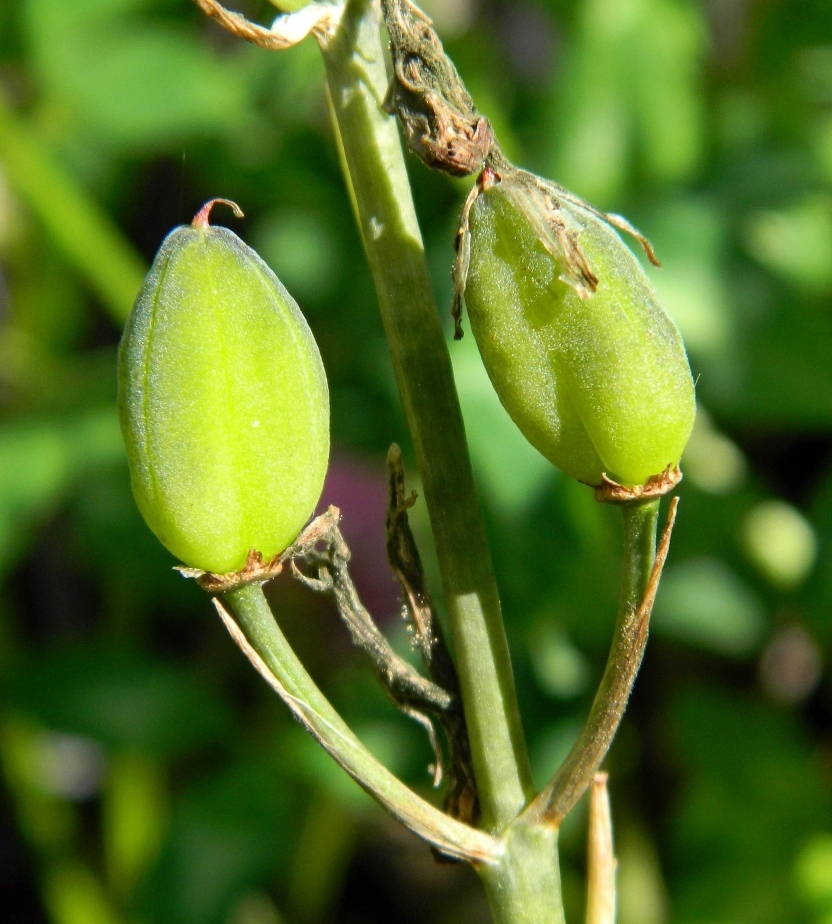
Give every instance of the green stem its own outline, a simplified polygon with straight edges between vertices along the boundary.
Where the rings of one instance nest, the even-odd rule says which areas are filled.
[[[659,498],[651,501],[622,504],[624,551],[621,590],[619,606],[619,615],[624,612],[638,610],[648,585],[656,555],[656,542],[660,504]]]
[[[576,803],[591,782],[610,746],[623,716],[646,646],[649,619],[662,564],[666,555],[675,509],[674,505],[662,541],[660,556],[656,557],[656,538],[660,500],[623,503],[624,548],[623,569],[619,607],[608,661],[588,718],[580,736],[557,773],[524,814],[529,821],[546,821],[557,826]]]
[[[494,863],[499,853],[499,842],[487,834],[456,821],[419,797],[392,774],[368,751],[332,706],[308,674],[278,626],[260,585],[249,584],[223,594],[222,599],[234,611],[236,623],[221,604],[218,611],[234,639],[261,674],[283,699],[298,720],[341,766],[378,802],[412,831],[445,853],[481,863]]]
[[[533,793],[530,768],[521,726],[509,656],[482,515],[477,496],[446,344],[431,288],[396,123],[381,107],[387,88],[384,50],[381,42],[378,5],[370,0],[348,0],[338,32],[323,48],[330,99],[346,172],[377,292],[396,377],[413,440],[440,566],[456,666],[458,671],[484,825],[491,831],[502,830],[521,810]]]
[[[562,900],[557,846],[558,828],[545,824],[528,825],[517,821],[504,836],[505,852],[499,864],[477,868],[486,891],[495,924],[565,924]]]
[[[646,644],[649,618],[662,566],[667,553],[676,505],[674,500],[657,555],[656,540],[659,500],[623,504],[624,532],[624,562],[619,610],[608,663],[583,732],[555,777],[503,836],[504,854],[497,863],[478,869],[487,892],[496,924],[564,924],[557,859],[557,834],[561,820],[574,805],[591,782],[607,751],[622,717]]]

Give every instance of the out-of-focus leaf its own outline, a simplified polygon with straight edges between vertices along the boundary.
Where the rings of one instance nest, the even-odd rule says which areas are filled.
[[[644,4],[641,20],[633,32],[628,61],[635,66],[636,113],[646,164],[657,180],[682,180],[690,177],[697,166],[702,153],[702,98],[698,87],[707,36],[707,27],[700,6],[681,0]]]
[[[704,45],[705,29],[700,9],[684,0],[590,0],[580,6],[579,32],[566,73],[557,75],[558,86],[563,88],[563,116],[554,140],[556,153],[552,161],[552,173],[558,180],[592,201],[606,203],[620,195],[637,150],[643,153],[644,164],[658,180],[676,180],[689,176],[698,164],[701,153],[702,119],[697,83]]]
[[[0,427],[0,568],[7,567],[17,557],[37,526],[45,520],[81,476],[89,476],[120,461],[123,456],[123,447],[114,409],[109,408],[61,419],[23,422]]]
[[[813,836],[801,849],[795,864],[795,878],[800,895],[808,905],[817,913],[832,916],[832,834],[824,833]]]
[[[206,618],[211,614],[210,603],[201,589],[192,581],[185,580],[174,568],[176,560],[160,543],[141,517],[132,494],[125,460],[123,464],[78,485],[71,505],[73,554],[76,564],[90,569],[110,601],[117,602],[123,613],[132,612],[137,619],[144,619],[147,612],[163,608],[175,613],[178,619]]]
[[[315,0],[270,0],[271,4],[278,10],[283,13],[289,13],[297,11],[309,5]]]
[[[744,656],[755,650],[761,641],[765,626],[763,605],[725,564],[715,559],[690,559],[666,569],[657,601],[653,623],[656,633],[675,638],[728,656]]]
[[[832,318],[823,312],[809,311],[797,301],[778,307],[776,313],[756,323],[745,335],[742,355],[737,357],[736,365],[738,373],[730,391],[712,393],[711,400],[724,416],[743,427],[768,427],[781,430],[790,428],[811,430],[828,429],[832,423],[832,378],[829,374],[829,345],[832,341]]]
[[[832,116],[827,116],[824,118],[819,119],[816,144],[817,148],[817,155],[820,167],[828,183],[832,184]]]
[[[356,814],[342,803],[327,797],[326,793],[318,792],[312,799],[304,818],[298,845],[293,860],[293,868],[289,883],[289,905],[297,917],[306,920],[321,920],[332,915],[334,901],[341,889],[347,863],[354,848],[358,827]]]
[[[809,508],[810,519],[817,534],[818,546],[818,562],[813,574],[807,583],[804,593],[807,601],[806,618],[815,636],[822,640],[827,652],[832,651],[832,620],[829,615],[832,605],[832,472],[828,472],[821,483]]]
[[[782,501],[770,500],[758,505],[747,514],[741,526],[741,539],[747,555],[765,576],[776,586],[782,589],[791,589],[802,583],[812,570],[817,556],[817,540],[812,526],[796,508]]]
[[[77,817],[70,802],[40,784],[38,777],[39,752],[43,734],[43,728],[31,720],[8,709],[0,724],[0,758],[8,792],[14,801],[19,825],[28,843],[37,851],[58,856],[70,845],[77,826]]]
[[[746,245],[752,256],[765,266],[799,287],[815,292],[828,291],[832,285],[832,196],[816,195],[805,199],[784,210],[759,212],[749,217],[746,236]]]
[[[826,104],[832,102],[832,45],[819,44],[803,49],[798,56],[797,67],[801,77],[801,82],[805,92],[815,103]]]
[[[273,900],[265,891],[251,890],[243,893],[235,903],[227,918],[228,924],[285,924],[285,920],[278,910]]]
[[[210,54],[190,30],[134,17],[135,0],[81,0],[63,5],[50,0],[31,0],[27,5],[29,30],[40,74],[49,95],[63,106],[69,106],[78,121],[108,145],[118,147],[142,147],[174,144],[196,134],[229,134],[248,114],[246,74],[239,66],[233,66]]]
[[[583,719],[575,717],[550,724],[546,730],[533,743],[532,751],[533,765],[536,785],[541,788],[550,780],[568,754],[571,748],[579,736],[582,729]]]
[[[666,714],[682,776],[672,826],[674,844],[669,872],[674,881],[673,919],[681,924],[698,924],[703,921],[753,920],[762,924],[789,924],[799,919],[793,882],[794,863],[808,836],[828,828],[832,820],[830,798],[802,729],[785,712],[711,685],[677,693]]]
[[[583,691],[587,684],[589,671],[587,661],[562,630],[543,615],[529,633],[529,653],[536,679],[542,690],[552,696],[563,699],[570,699]]]
[[[131,897],[161,849],[167,821],[167,801],[165,781],[158,762],[134,750],[115,755],[110,759],[103,801],[103,836],[109,884],[122,899]]]
[[[102,885],[93,875],[90,870],[79,862],[67,861],[57,863],[49,870],[46,887],[46,897],[51,919],[55,924],[119,924],[122,920],[112,906]]]
[[[287,862],[285,832],[297,822],[292,792],[271,766],[262,762],[237,762],[225,770],[213,773],[184,794],[173,816],[170,836],[155,874],[146,887],[142,905],[147,919],[175,924],[207,924],[223,920],[242,892]]]
[[[141,260],[112,221],[78,184],[34,131],[9,109],[0,92],[0,165],[12,186],[46,229],[53,244],[93,289],[116,322],[123,323],[143,280],[145,268]]]
[[[63,32],[76,31],[80,32],[105,18],[124,16],[135,12],[144,4],[146,0],[74,0],[70,3],[59,0],[28,0],[23,6],[26,23],[37,48],[39,47],[55,34],[55,29]]]
[[[651,271],[650,275],[664,306],[681,330],[686,347],[696,359],[717,360],[733,352],[736,345],[736,331],[724,285],[724,265],[727,230],[719,210],[707,202],[689,199],[667,202],[654,211],[645,230],[649,235],[662,263],[661,269]]]
[[[48,728],[87,735],[107,747],[122,750],[133,748],[159,756],[179,755],[205,742],[214,740],[226,730],[231,719],[227,706],[182,667],[106,650],[78,649],[56,650],[30,663],[21,663],[8,688],[9,699],[21,710],[34,716]]]
[[[647,832],[630,823],[623,826],[617,823],[614,832],[616,858],[618,862],[617,873],[617,921],[621,924],[669,924],[668,897],[656,848]]]
[[[85,63],[84,67],[71,67],[61,87],[79,114],[104,141],[115,146],[140,147],[151,145],[173,145],[195,134],[224,134],[231,131],[246,113],[243,76],[238,70],[211,57],[186,33],[167,27],[147,27],[140,32],[130,31],[90,36],[77,43],[76,53]]]
[[[97,794],[107,767],[106,756],[98,743],[83,735],[62,733],[40,729],[34,729],[29,743],[27,767],[29,784],[42,793],[47,793],[68,801],[79,801],[91,798]]]
[[[476,16],[478,3],[474,0],[425,0],[419,5],[431,18],[440,34],[445,38],[463,33],[471,26]]]
[[[326,223],[327,217],[309,212],[292,212],[288,210],[281,210],[256,229],[253,235],[255,248],[293,295],[302,302],[307,297],[318,298],[329,293],[339,269],[339,256],[332,233]]]
[[[697,412],[694,427],[689,441],[682,458],[682,467],[686,478],[701,490],[718,495],[733,493],[741,486],[747,473],[747,463],[741,451],[734,442],[714,427],[707,412],[700,402],[697,407]]]

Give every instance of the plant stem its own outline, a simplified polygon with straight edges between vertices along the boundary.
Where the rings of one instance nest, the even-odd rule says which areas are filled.
[[[623,571],[619,607],[607,664],[582,733],[553,779],[523,814],[530,821],[546,821],[557,826],[576,803],[591,782],[610,746],[622,718],[644,653],[653,601],[669,543],[676,505],[674,500],[662,539],[659,556],[656,555],[656,538],[660,499],[622,503],[624,534]]]
[[[520,820],[511,827],[504,838],[505,852],[499,863],[486,867],[479,867],[478,871],[485,887],[495,924],[565,924],[557,848],[558,832],[556,827],[545,824],[528,825]]]
[[[446,853],[481,863],[494,863],[499,852],[499,842],[490,836],[452,819],[415,794],[372,756],[332,706],[308,674],[281,631],[259,584],[249,584],[221,595],[238,619],[236,623],[219,601],[215,600],[221,617],[237,643],[261,674],[279,694],[298,720],[341,766],[377,801],[416,834]]]
[[[453,648],[460,681],[484,826],[491,831],[502,830],[521,810],[533,793],[528,757],[522,731],[497,590],[471,466],[447,348],[431,288],[396,123],[381,107],[388,86],[377,4],[369,0],[348,0],[338,32],[323,48],[331,104],[346,173],[377,292],[396,377],[412,437],[439,560]]]
[[[674,498],[657,555],[656,532],[660,500],[630,502],[621,506],[624,520],[624,561],[619,609],[608,662],[583,731],[554,778],[502,837],[506,852],[497,863],[478,869],[487,892],[496,924],[564,924],[557,857],[557,834],[561,821],[591,783],[619,725],[644,652],[650,615],[661,571],[667,553],[677,502]],[[614,867],[611,855],[603,872],[604,883],[591,898],[593,920],[600,923],[614,901]]]

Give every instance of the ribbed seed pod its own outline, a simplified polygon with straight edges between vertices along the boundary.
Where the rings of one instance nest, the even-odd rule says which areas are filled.
[[[678,463],[692,427],[695,409],[694,386],[680,333],[660,305],[654,289],[635,257],[603,218],[575,200],[542,197],[525,174],[522,182],[491,176],[469,208],[470,258],[464,292],[471,325],[489,376],[504,406],[527,439],[557,467],[587,484],[599,485],[604,475],[626,486],[640,485]]]
[[[191,226],[179,226],[164,240],[129,317],[119,351],[119,411],[136,501],[148,525],[167,548],[188,566],[219,573],[242,569],[251,548],[270,558],[292,543],[312,513],[322,488],[329,453],[329,403],[326,377],[315,341],[294,300],[259,256],[228,229],[208,224],[213,200],[202,209]]]

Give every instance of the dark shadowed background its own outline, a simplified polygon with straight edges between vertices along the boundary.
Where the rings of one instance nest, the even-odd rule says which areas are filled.
[[[298,299],[317,337],[331,383],[334,450],[324,501],[339,503],[365,600],[404,652],[409,646],[383,547],[384,454],[393,439],[409,450],[371,285],[339,173],[314,42],[274,54],[231,40],[186,0],[4,0],[0,13],[0,921],[18,924],[412,924],[489,921],[474,875],[459,866],[435,866],[428,849],[396,827],[304,737],[231,643],[203,592],[170,570],[175,563],[143,525],[132,501],[114,408],[116,341],[143,273],[164,235],[214,195],[235,199],[247,213],[233,228],[257,249]],[[646,660],[627,718],[608,760],[619,861],[620,924],[832,924],[832,375],[832,5],[826,0],[425,0],[447,47],[511,159],[566,185],[604,209],[622,212],[651,237],[664,266],[651,274],[686,339],[697,383],[700,413],[684,464],[680,515]],[[470,336],[450,347],[491,537],[536,776],[542,784],[576,735],[605,657],[614,612],[620,549],[616,511],[598,507],[589,490],[559,475],[523,442],[492,394]],[[429,791],[425,736],[387,703],[325,603],[282,577],[271,591],[281,622],[327,693],[370,746],[413,785]],[[414,187],[440,306],[448,305],[455,214],[469,185],[429,173],[411,158]],[[569,921],[582,915],[584,811],[580,806],[563,828],[563,866]],[[435,587],[423,508],[413,515]],[[267,6],[245,9],[267,23]]]

